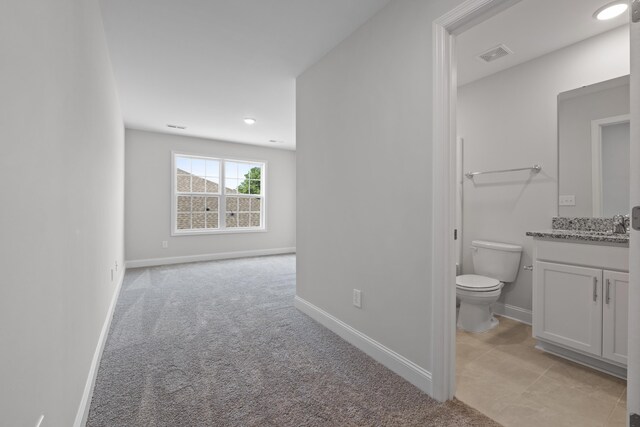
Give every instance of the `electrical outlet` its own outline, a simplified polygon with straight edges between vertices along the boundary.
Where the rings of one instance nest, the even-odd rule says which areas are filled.
[[[353,292],[353,305],[358,308],[361,308],[361,291],[356,289],[354,289]]]
[[[168,249],[168,241],[162,241],[162,248],[166,249],[167,247]]]
[[[118,263],[119,262],[115,261],[115,270],[117,273],[118,269]]]
[[[575,200],[575,195],[560,195],[559,198],[559,205],[562,206],[574,206],[576,205]]]

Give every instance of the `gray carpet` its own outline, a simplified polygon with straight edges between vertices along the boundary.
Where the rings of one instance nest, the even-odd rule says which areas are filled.
[[[295,280],[295,256],[288,255],[128,270],[125,278],[98,373],[87,426],[357,426],[497,426],[492,421],[457,401],[439,404],[399,377],[294,308]]]

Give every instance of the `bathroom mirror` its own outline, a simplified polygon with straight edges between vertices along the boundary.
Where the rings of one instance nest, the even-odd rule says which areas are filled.
[[[628,214],[630,210],[629,193],[630,102],[629,75],[598,83],[562,93],[558,96],[559,206],[559,215],[565,217],[611,217],[618,214]]]

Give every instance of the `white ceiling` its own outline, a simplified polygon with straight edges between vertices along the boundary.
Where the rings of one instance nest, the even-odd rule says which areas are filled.
[[[599,8],[612,0],[522,0],[506,10],[459,35],[457,42],[458,54],[458,82],[460,86],[535,58],[628,23],[628,13],[608,21],[598,21],[593,18],[593,13]],[[478,54],[503,43],[515,53],[487,64],[477,58]]]
[[[385,6],[389,0],[101,0],[103,17],[126,127],[283,148],[295,149],[295,78]],[[243,123],[243,117],[256,117],[257,123],[251,127]],[[167,128],[167,124],[187,126],[187,130],[179,131]],[[270,143],[269,140],[279,140],[285,143]]]

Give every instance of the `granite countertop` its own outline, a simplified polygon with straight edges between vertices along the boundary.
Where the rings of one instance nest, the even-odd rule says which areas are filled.
[[[615,234],[609,231],[598,231],[576,230],[550,229],[552,230],[533,231],[527,232],[526,235],[532,237],[546,239],[569,240],[610,243],[627,244],[629,243],[629,234]]]

